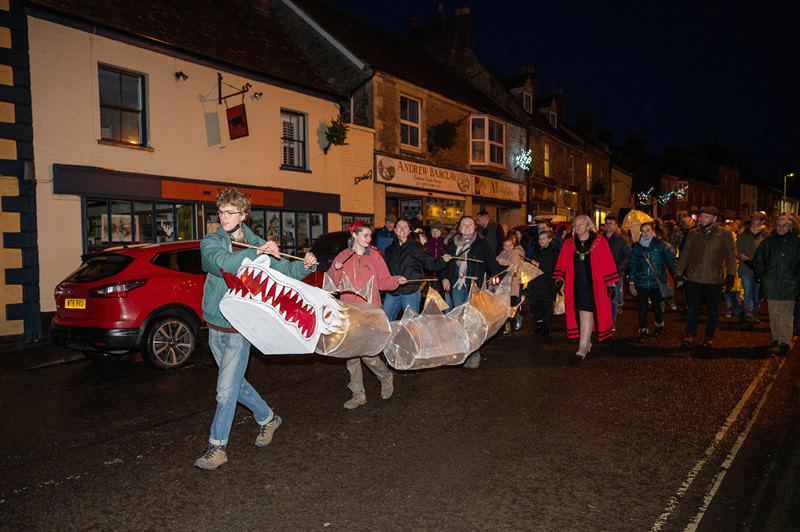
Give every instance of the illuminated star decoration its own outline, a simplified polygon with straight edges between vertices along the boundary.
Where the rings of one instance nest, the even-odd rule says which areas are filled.
[[[530,170],[532,159],[532,151],[529,149],[523,150],[515,156],[516,166],[526,171]]]
[[[666,204],[670,201],[673,196],[679,201],[684,201],[686,192],[688,189],[688,185],[680,188],[672,191],[666,194],[658,196],[658,202],[662,205]]]
[[[641,204],[649,204],[651,203],[651,199],[650,197],[655,187],[651,187],[647,192],[642,192],[637,194],[637,202]]]

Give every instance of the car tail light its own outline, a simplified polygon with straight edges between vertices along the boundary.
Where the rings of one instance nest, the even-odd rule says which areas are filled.
[[[143,286],[146,282],[146,279],[139,280],[123,281],[107,285],[89,290],[89,294],[93,297],[104,298],[126,298],[129,292],[136,288]]]

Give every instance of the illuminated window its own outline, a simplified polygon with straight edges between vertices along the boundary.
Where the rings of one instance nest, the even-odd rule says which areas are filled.
[[[471,164],[489,164],[501,166],[505,166],[504,151],[504,124],[485,116],[473,116],[471,119]]]
[[[282,163],[282,167],[293,169],[306,169],[305,145],[305,117],[300,114],[282,110],[281,112],[282,134],[281,141]]]
[[[586,190],[589,191],[591,190],[592,180],[592,163],[586,163]]]
[[[147,145],[144,108],[145,102],[144,76],[139,74],[99,64],[98,68],[99,80],[99,94],[101,129],[101,139],[120,143],[143,146]]]
[[[421,123],[420,114],[420,109],[421,101],[402,96],[400,97],[400,126],[401,144],[418,148],[420,147],[420,127]]]
[[[550,178],[550,148],[549,144],[545,143],[544,148],[544,177]]]

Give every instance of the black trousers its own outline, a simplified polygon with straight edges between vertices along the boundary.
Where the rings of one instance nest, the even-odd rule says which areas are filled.
[[[700,307],[703,303],[707,306],[706,314],[707,318],[706,322],[705,339],[713,339],[719,320],[719,306],[722,294],[722,283],[716,284],[705,284],[686,281],[685,284],[688,303],[686,333],[686,337],[693,337],[697,334]]]
[[[541,321],[542,325],[549,328],[551,323],[553,311],[553,299],[537,297],[531,297],[530,304],[532,313],[537,321]]]
[[[653,311],[656,324],[663,324],[663,314],[661,308],[661,304],[662,298],[659,286],[654,288],[637,288],[639,307],[639,325],[640,329],[647,329],[648,300],[652,302]]]

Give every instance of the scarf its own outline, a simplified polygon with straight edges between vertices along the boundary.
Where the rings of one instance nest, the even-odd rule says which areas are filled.
[[[642,236],[641,238],[640,236],[639,244],[643,247],[649,247],[654,237],[652,236],[648,239],[647,239]]]
[[[467,236],[462,235],[459,233],[455,235],[453,242],[456,246],[456,251],[455,255],[463,258],[467,258],[467,253],[477,238],[477,232],[473,232],[471,235]],[[464,260],[460,260],[458,266],[458,279],[455,285],[456,288],[461,288],[465,286],[467,277],[467,273],[468,261]]]
[[[765,226],[762,225],[757,229],[750,227],[750,231],[755,235],[757,236],[758,235],[763,231]]]

